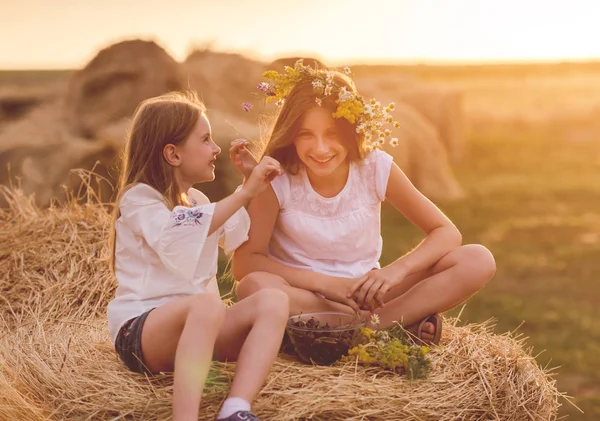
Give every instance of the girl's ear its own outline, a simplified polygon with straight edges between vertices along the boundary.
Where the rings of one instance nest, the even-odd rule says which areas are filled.
[[[177,151],[176,147],[172,144],[167,144],[163,149],[163,156],[167,163],[172,166],[174,167],[178,167],[179,166],[181,162],[181,158]]]

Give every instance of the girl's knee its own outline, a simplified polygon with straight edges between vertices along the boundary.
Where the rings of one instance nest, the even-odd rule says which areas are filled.
[[[239,281],[236,287],[236,291],[238,298],[243,299],[263,289],[273,285],[273,283],[279,281],[283,283],[283,278],[273,274],[264,272],[254,272],[247,275]]]
[[[289,297],[284,291],[273,288],[266,288],[257,292],[256,295],[258,309],[260,314],[268,315],[270,317],[287,320],[289,316]]]
[[[245,298],[251,295],[257,291],[261,289],[260,280],[260,272],[254,272],[249,274],[244,277],[237,283],[236,288],[236,293],[239,299]]]
[[[477,244],[470,244],[462,247],[462,251],[461,262],[466,272],[467,278],[477,290],[482,288],[493,276],[496,270],[496,264],[492,253],[484,246]]]
[[[218,329],[222,324],[225,318],[226,306],[218,295],[209,293],[200,293],[191,297],[188,308],[186,322],[190,320],[204,326],[213,326]]]

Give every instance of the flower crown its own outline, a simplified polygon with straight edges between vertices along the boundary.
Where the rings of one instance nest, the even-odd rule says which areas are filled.
[[[288,95],[295,85],[302,81],[311,81],[316,97],[315,101],[318,106],[322,105],[323,99],[333,95],[337,95],[336,104],[338,104],[336,110],[333,114],[333,118],[344,118],[351,123],[356,125],[356,133],[362,136],[368,148],[372,149],[383,146],[388,140],[391,146],[397,146],[399,142],[397,138],[391,137],[392,133],[390,128],[384,128],[387,124],[399,129],[400,123],[394,120],[391,114],[395,107],[393,102],[385,107],[379,102],[374,99],[367,101],[361,96],[349,91],[344,86],[340,87],[334,81],[334,72],[323,73],[303,64],[303,60],[299,59],[293,67],[286,66],[283,73],[272,70],[264,72],[262,77],[269,81],[259,83],[257,87],[266,97],[267,102],[276,101],[277,106],[283,105]],[[346,75],[351,76],[351,71],[347,65],[343,70]],[[247,112],[253,105],[249,103],[244,103],[243,107]]]

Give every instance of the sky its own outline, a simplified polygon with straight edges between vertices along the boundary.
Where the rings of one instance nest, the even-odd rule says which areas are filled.
[[[264,60],[293,55],[309,55],[323,59],[330,65],[367,63],[502,62],[525,61],[575,61],[600,59],[600,0],[406,0],[66,0],[0,0],[0,69],[52,69],[75,68],[85,65],[100,49],[122,40],[137,38],[154,40],[178,60],[182,61],[194,46],[241,53]]]

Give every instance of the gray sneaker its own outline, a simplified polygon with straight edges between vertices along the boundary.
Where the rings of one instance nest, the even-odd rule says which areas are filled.
[[[261,421],[260,419],[250,412],[248,411],[238,411],[226,418],[222,418],[215,420],[218,421]]]

